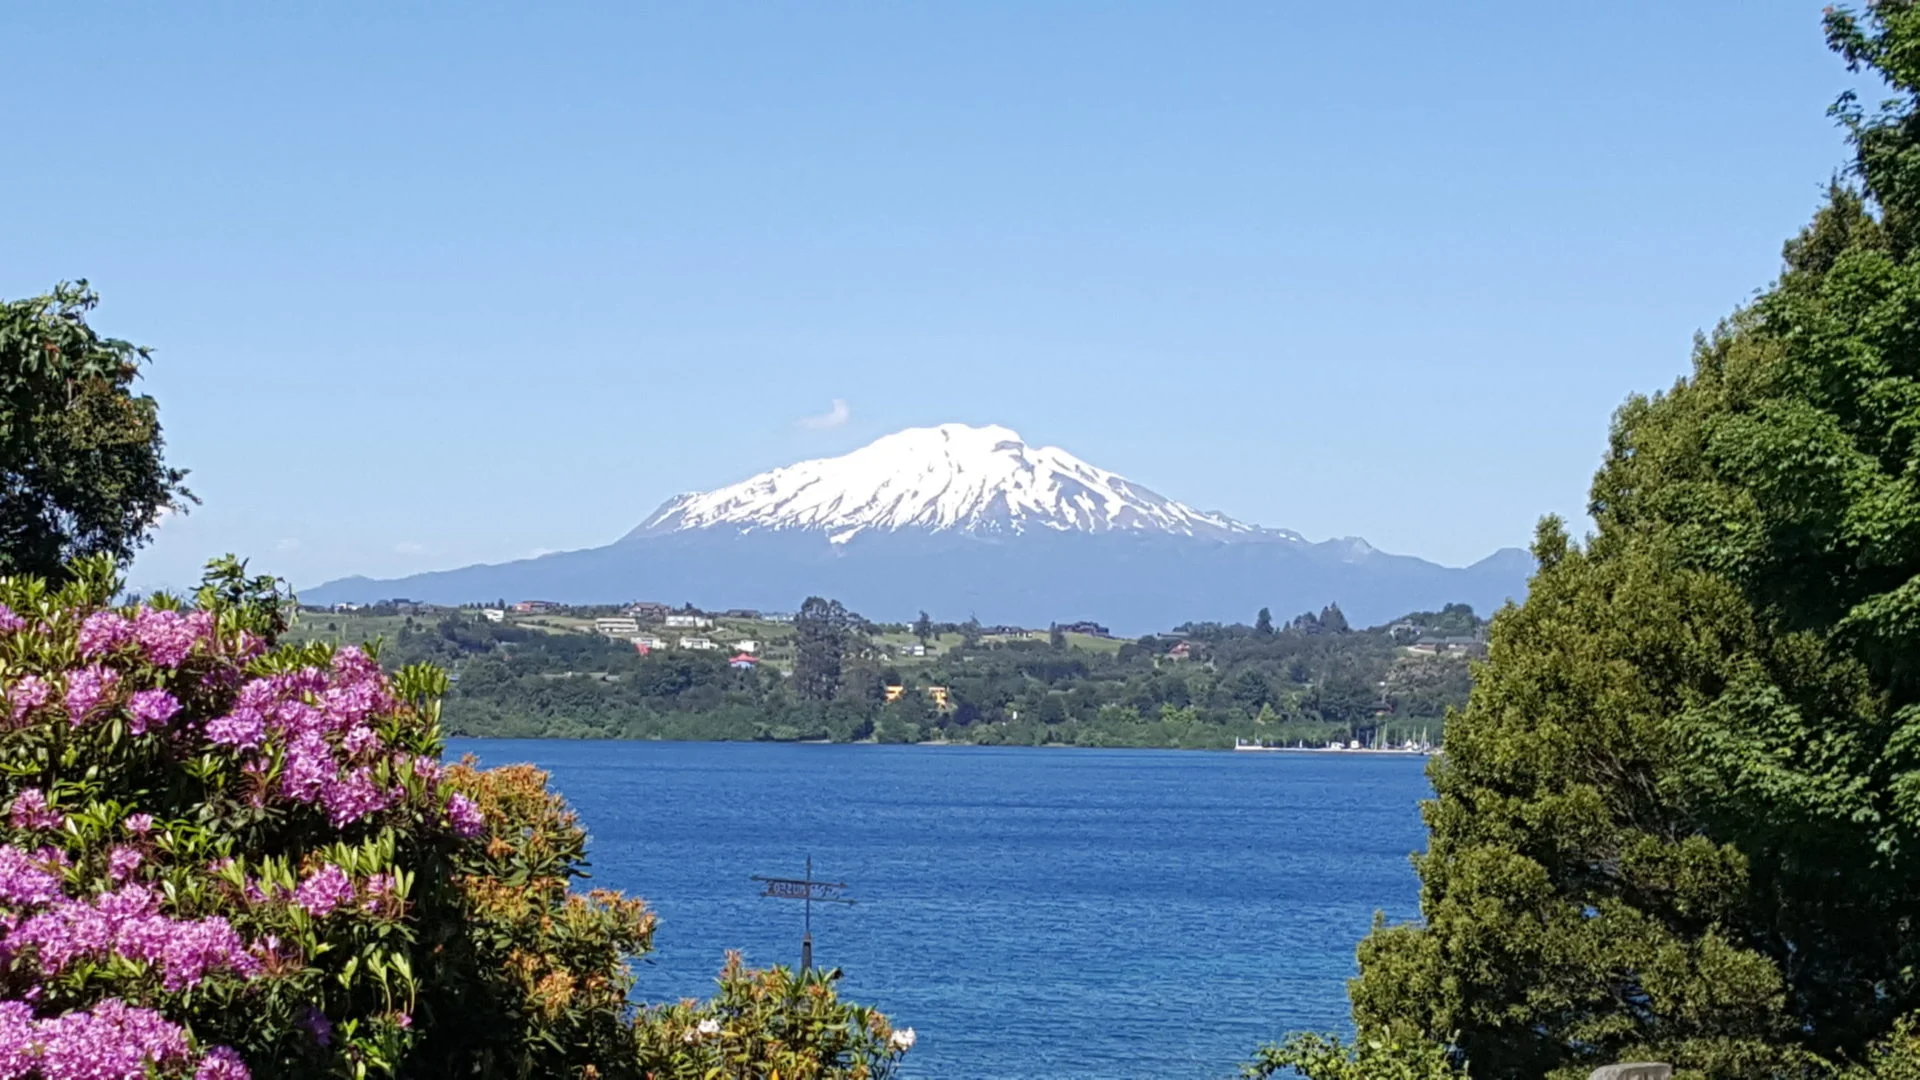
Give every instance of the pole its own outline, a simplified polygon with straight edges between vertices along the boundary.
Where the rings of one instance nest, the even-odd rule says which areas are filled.
[[[812,878],[811,854],[806,859],[806,873],[802,879],[774,878],[754,875],[752,879],[763,884],[762,896],[802,900],[804,920],[800,970],[804,972],[813,969],[813,944],[811,934],[811,905],[815,902],[851,905],[856,902],[844,896],[845,883],[817,881]]]

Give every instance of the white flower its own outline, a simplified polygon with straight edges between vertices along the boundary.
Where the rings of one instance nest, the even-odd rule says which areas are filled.
[[[890,1048],[903,1052],[912,1048],[917,1040],[917,1035],[912,1027],[894,1030],[888,1039]]]
[[[700,1035],[710,1037],[721,1033],[721,1024],[717,1019],[708,1018],[701,1021],[697,1026],[697,1030]]]

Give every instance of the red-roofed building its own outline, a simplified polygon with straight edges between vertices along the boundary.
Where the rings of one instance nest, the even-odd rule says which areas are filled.
[[[743,652],[734,656],[729,662],[732,668],[744,670],[751,670],[757,665],[757,659],[753,656]]]

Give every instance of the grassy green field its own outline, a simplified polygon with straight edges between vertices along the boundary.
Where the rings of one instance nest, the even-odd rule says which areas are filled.
[[[358,644],[394,637],[407,624],[408,616],[369,616],[351,612],[324,612],[301,610],[284,640],[299,643],[320,640],[337,645]],[[414,626],[430,625],[435,618],[431,616],[425,618],[414,616]]]

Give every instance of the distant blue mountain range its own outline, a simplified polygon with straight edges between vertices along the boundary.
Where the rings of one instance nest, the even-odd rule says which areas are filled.
[[[715,491],[672,498],[625,538],[604,547],[388,579],[345,578],[303,591],[302,601],[323,604],[399,598],[447,604],[538,599],[577,604],[651,600],[702,607],[792,610],[809,594],[831,597],[874,620],[905,620],[924,609],[938,619],[1034,625],[1093,618],[1129,635],[1164,629],[1183,622],[1250,620],[1262,606],[1281,619],[1335,602],[1359,626],[1463,601],[1484,613],[1523,596],[1534,562],[1524,550],[1506,549],[1463,569],[1384,552],[1354,538],[1313,543],[1290,531],[1263,528],[1181,504],[1052,447],[1031,447],[1006,428],[944,425],[899,432],[842,457],[797,463]]]

